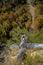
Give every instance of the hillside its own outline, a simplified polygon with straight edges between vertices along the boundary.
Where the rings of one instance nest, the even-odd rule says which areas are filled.
[[[41,0],[0,0],[0,65],[43,65],[43,1]]]
[[[15,42],[17,43],[20,42],[18,37],[19,34],[24,33],[28,36],[28,38],[30,37],[30,38],[32,38],[31,33],[33,35],[33,39],[30,40],[29,38],[27,42],[39,42],[39,40],[41,39],[41,43],[43,42],[42,40],[43,40],[42,38],[43,38],[42,33],[43,33],[43,4],[42,4],[43,1],[40,2],[40,0],[39,1],[36,1],[34,0],[32,2],[29,1],[29,4],[28,1],[25,0],[21,0],[21,1],[20,0],[13,0],[11,1],[11,0],[0,0],[0,40],[1,40],[1,42],[4,42],[5,43],[7,42],[7,43],[10,43],[12,41],[12,43],[15,43]],[[37,40],[34,41],[31,41],[34,40],[35,37],[38,38]],[[41,35],[39,37],[36,36]],[[24,31],[26,31],[24,32]],[[39,32],[39,31],[41,31]],[[42,32],[40,33],[40,32]],[[39,2],[39,3],[38,2]],[[37,40],[38,40],[38,41]]]

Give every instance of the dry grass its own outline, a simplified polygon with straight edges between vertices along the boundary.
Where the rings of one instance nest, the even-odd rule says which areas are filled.
[[[36,48],[38,49],[27,49],[25,53],[26,56],[22,62],[18,61],[16,56],[19,50],[20,49],[13,49],[11,54],[6,56],[5,57],[5,62],[4,63],[0,63],[0,65],[34,65],[32,64],[37,65],[43,65],[43,49]]]

